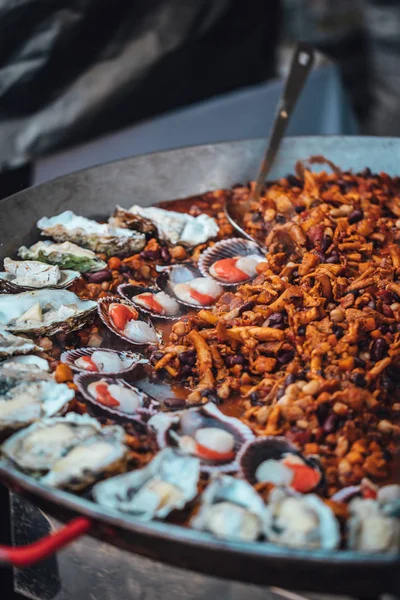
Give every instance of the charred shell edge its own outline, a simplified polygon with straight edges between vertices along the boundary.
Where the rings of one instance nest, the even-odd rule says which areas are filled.
[[[132,340],[119,331],[113,324],[109,316],[108,309],[108,304],[117,303],[132,307],[133,303],[116,296],[102,298],[98,301],[98,305],[97,307],[98,313],[104,325],[117,336],[130,344],[141,347],[154,344],[154,342],[139,343]],[[162,338],[161,332],[157,331],[149,318],[143,318],[142,311],[137,309],[139,314],[139,319],[150,325],[155,331],[160,342]]]
[[[147,361],[138,354],[133,352],[128,351],[116,350],[107,348],[88,347],[84,348],[80,348],[63,352],[60,357],[60,361],[70,366],[71,369],[80,373],[88,373],[88,371],[75,365],[75,361],[84,356],[91,356],[96,351],[108,352],[113,354],[124,355],[127,357],[132,359],[132,364],[127,368],[120,371],[110,372],[97,371],[94,375],[104,375],[117,377],[133,370],[139,363],[142,364]]]
[[[235,283],[229,283],[215,277],[210,272],[210,267],[219,260],[226,258],[231,258],[235,256],[246,256],[252,254],[259,254],[261,258],[263,255],[259,246],[253,241],[240,238],[229,238],[215,243],[215,245],[206,249],[200,256],[198,263],[199,270],[204,277],[210,277],[216,280],[222,287],[235,287],[246,284],[257,276],[257,274],[243,281]]]
[[[257,467],[262,462],[268,458],[263,459],[253,467],[249,464],[254,458],[253,450],[259,447],[273,445],[276,452],[281,452],[281,454],[288,452],[300,457],[307,465],[320,472],[321,478],[317,486],[312,491],[320,490],[325,484],[325,477],[318,456],[304,456],[297,447],[281,436],[264,436],[256,438],[252,441],[248,442],[242,446],[238,454],[237,459],[239,465],[241,476],[252,485],[255,485],[257,482],[254,475]]]
[[[222,473],[235,472],[239,470],[239,465],[238,458],[241,448],[246,444],[254,440],[255,436],[249,427],[243,423],[238,419],[224,415],[214,404],[209,403],[200,407],[167,413],[163,413],[167,416],[171,415],[171,421],[168,426],[157,433],[157,443],[160,448],[168,447],[172,447],[168,442],[168,432],[174,424],[180,424],[176,421],[177,416],[180,420],[180,414],[189,410],[206,412],[207,416],[230,426],[241,440],[240,446],[233,461],[222,465],[205,465],[200,458],[201,472],[212,473]]]
[[[81,277],[81,273],[77,272],[76,276],[65,281],[59,284],[39,287],[21,286],[11,281],[4,279],[0,278],[0,292],[8,293],[12,294],[17,293],[21,293],[27,291],[36,291],[42,289],[66,289],[72,285],[76,281]],[[67,273],[73,272],[70,270],[61,270],[62,272]]]
[[[132,290],[133,293],[132,296],[148,292],[153,293],[153,294],[162,291],[160,287],[152,287],[138,286],[133,284],[125,283],[118,286],[117,291],[122,297],[124,299],[133,306],[139,311],[150,316],[150,317],[154,319],[169,320],[177,320],[183,315],[181,310],[175,315],[171,316],[154,313],[149,309],[145,308],[134,301],[133,298],[128,295],[128,290]],[[168,289],[168,294],[176,300],[178,300],[172,294]]]
[[[143,418],[147,420],[153,415],[157,413],[159,405],[155,400],[140,390],[139,391],[145,396],[145,403],[148,405],[140,408],[136,412],[129,415],[120,411],[105,406],[97,401],[91,394],[87,392],[87,386],[91,383],[97,380],[103,379],[109,384],[116,383],[134,391],[139,390],[121,378],[116,380],[111,377],[106,377],[102,376],[98,373],[81,373],[74,376],[74,382],[83,398],[98,410],[110,416],[126,421],[144,423]]]

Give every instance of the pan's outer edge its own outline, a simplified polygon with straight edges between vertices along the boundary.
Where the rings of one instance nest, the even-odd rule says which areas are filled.
[[[110,542],[165,562],[214,575],[249,582],[303,589],[335,592],[369,595],[385,592],[398,592],[400,557],[395,555],[364,555],[350,551],[296,551],[266,543],[242,544],[220,541],[207,534],[163,522],[141,523],[129,517],[124,518],[80,497],[46,488],[0,461],[0,478],[15,491],[23,493],[55,516],[65,520],[76,514],[83,514],[108,527],[99,526],[94,534]],[[21,243],[29,244],[38,239],[34,222],[45,213],[49,216],[67,208],[74,208],[82,214],[93,216],[110,213],[114,205],[124,197],[126,207],[135,202],[148,205],[156,201],[202,193],[213,188],[227,186],[254,177],[265,141],[261,140],[247,140],[180,149],[126,159],[77,172],[15,194],[0,203],[0,252],[2,256],[13,253]],[[296,159],[306,159],[313,154],[323,154],[343,168],[350,167],[357,171],[368,165],[376,171],[384,170],[392,174],[400,172],[400,140],[395,138],[326,137],[287,138],[284,142],[272,177],[281,176],[292,170]]]

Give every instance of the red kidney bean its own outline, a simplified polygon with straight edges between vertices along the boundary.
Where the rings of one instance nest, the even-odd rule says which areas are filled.
[[[159,249],[155,250],[151,250],[143,251],[140,253],[140,257],[146,260],[156,260],[160,258],[161,254]]]
[[[302,325],[298,327],[297,331],[297,335],[301,336],[302,337],[306,335],[306,326],[304,325]]]
[[[245,357],[240,354],[236,354],[238,355],[230,356],[226,357],[225,361],[228,367],[232,367],[239,364],[240,365],[244,365],[246,361]]]
[[[179,356],[179,360],[183,365],[187,365],[194,366],[194,365],[196,361],[196,353],[193,349],[188,351],[182,352]]]
[[[312,434],[308,431],[293,429],[286,432],[285,437],[290,441],[298,444],[303,445],[309,442],[311,435]]]
[[[295,354],[295,350],[294,349],[290,349],[288,350],[283,350],[278,353],[277,358],[277,359],[280,364],[286,364],[293,360]]]
[[[103,282],[112,280],[112,275],[110,271],[108,270],[103,270],[93,273],[88,273],[86,274],[86,278],[89,283],[101,283]]]
[[[284,317],[283,313],[277,313],[279,312],[275,313],[272,313],[268,318],[268,324],[269,326],[273,325],[280,324],[284,321]]]
[[[352,374],[351,379],[354,384],[359,387],[364,388],[367,386],[367,382],[363,374],[359,373],[360,372],[356,372]]]
[[[183,365],[181,369],[181,374],[185,376],[192,374],[192,368],[190,365],[186,364],[187,365]]]
[[[393,303],[394,298],[393,297],[393,293],[388,290],[380,290],[377,294],[377,295],[382,301],[384,303],[389,305]]]
[[[364,215],[362,210],[361,209],[357,209],[353,211],[352,211],[349,216],[348,219],[349,223],[352,224],[359,222],[363,217]]]
[[[338,421],[338,420],[337,416],[333,413],[328,416],[323,425],[323,429],[325,433],[332,433],[335,429],[337,425]]]
[[[307,207],[299,205],[301,206],[297,206],[295,207],[295,211],[298,215],[299,214],[306,210],[306,208]]]
[[[325,252],[326,252],[331,245],[332,243],[332,239],[330,236],[324,235],[324,236],[321,243],[321,247],[324,253]]]
[[[167,263],[171,261],[171,256],[169,250],[166,246],[163,246],[161,249],[161,257],[164,262]]]
[[[327,403],[322,403],[317,407],[317,411],[316,412],[319,423],[322,424],[325,422],[329,414],[330,405]]]
[[[240,307],[238,314],[239,316],[243,314],[243,312],[249,311],[253,309],[256,303],[254,301],[250,301],[248,302],[247,302]]]
[[[389,347],[385,339],[383,338],[379,338],[374,340],[371,346],[370,354],[371,356],[371,360],[374,362],[380,361],[385,355],[387,352]]]
[[[393,318],[394,316],[393,312],[391,308],[388,304],[383,304],[382,307],[382,311],[385,316],[389,318]]]

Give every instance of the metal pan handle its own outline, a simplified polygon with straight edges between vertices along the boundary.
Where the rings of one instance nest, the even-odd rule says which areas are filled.
[[[92,521],[83,517],[78,517],[70,522],[61,529],[31,544],[24,546],[16,547],[0,545],[0,565],[22,568],[32,565],[50,556],[89,531],[92,526]]]

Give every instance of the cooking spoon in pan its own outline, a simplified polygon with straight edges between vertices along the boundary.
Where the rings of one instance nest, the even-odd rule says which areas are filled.
[[[227,199],[225,206],[225,212],[230,223],[240,234],[249,239],[253,240],[254,238],[245,231],[242,226],[244,216],[249,209],[251,202],[258,200],[264,186],[266,177],[272,166],[290,119],[313,64],[315,52],[311,45],[301,42],[296,46],[287,78],[280,98],[265,152],[259,170],[254,189],[247,201],[232,202],[232,199]],[[254,240],[263,248],[263,243],[256,239]]]

